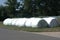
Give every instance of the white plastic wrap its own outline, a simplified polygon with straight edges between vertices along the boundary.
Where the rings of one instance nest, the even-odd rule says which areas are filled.
[[[50,17],[46,18],[42,18],[48,23],[49,27],[54,27],[59,26],[59,24],[55,17]]]
[[[26,18],[21,18],[17,20],[15,24],[15,25],[20,27],[25,26],[25,21],[28,19]]]
[[[4,20],[3,23],[5,25],[11,25],[11,23],[12,19],[8,18]]]
[[[15,24],[18,19],[12,19],[12,25],[16,25]]]
[[[31,24],[32,24],[32,27],[47,27],[47,22],[44,20],[40,18],[34,18]]]
[[[25,23],[26,28],[27,27],[31,27],[32,25],[32,21],[35,19],[33,18],[28,18]]]
[[[25,25],[28,27],[47,27],[47,22],[44,20],[40,18],[30,18],[26,21]]]

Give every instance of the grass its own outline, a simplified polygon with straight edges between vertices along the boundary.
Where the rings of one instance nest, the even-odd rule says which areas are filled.
[[[60,32],[60,27],[48,28],[33,28],[23,27],[11,26],[6,26],[2,24],[4,23],[0,22],[0,28],[2,28],[12,30],[24,31],[33,32]]]

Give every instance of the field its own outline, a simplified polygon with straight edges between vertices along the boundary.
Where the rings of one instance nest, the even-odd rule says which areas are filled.
[[[4,23],[0,22],[0,28],[12,30],[24,31],[33,32],[60,32],[60,27],[48,28],[31,28],[23,27],[11,26],[6,26],[2,24]]]

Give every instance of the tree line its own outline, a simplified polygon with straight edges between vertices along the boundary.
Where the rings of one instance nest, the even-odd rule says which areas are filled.
[[[6,6],[4,6],[0,5],[0,19],[1,21],[7,18],[13,18],[13,17],[17,18],[21,17],[25,17],[29,18],[30,17],[34,17],[47,16],[59,16],[60,14],[60,0],[23,0],[23,3],[21,5],[19,1],[18,3],[17,0],[8,0],[5,2]]]

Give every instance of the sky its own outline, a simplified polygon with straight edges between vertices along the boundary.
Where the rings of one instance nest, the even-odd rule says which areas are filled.
[[[0,0],[0,5],[4,5],[4,2],[6,2],[6,0]]]
[[[0,5],[6,6],[5,5],[4,3],[8,0],[0,0]],[[17,0],[19,1],[21,0]]]

